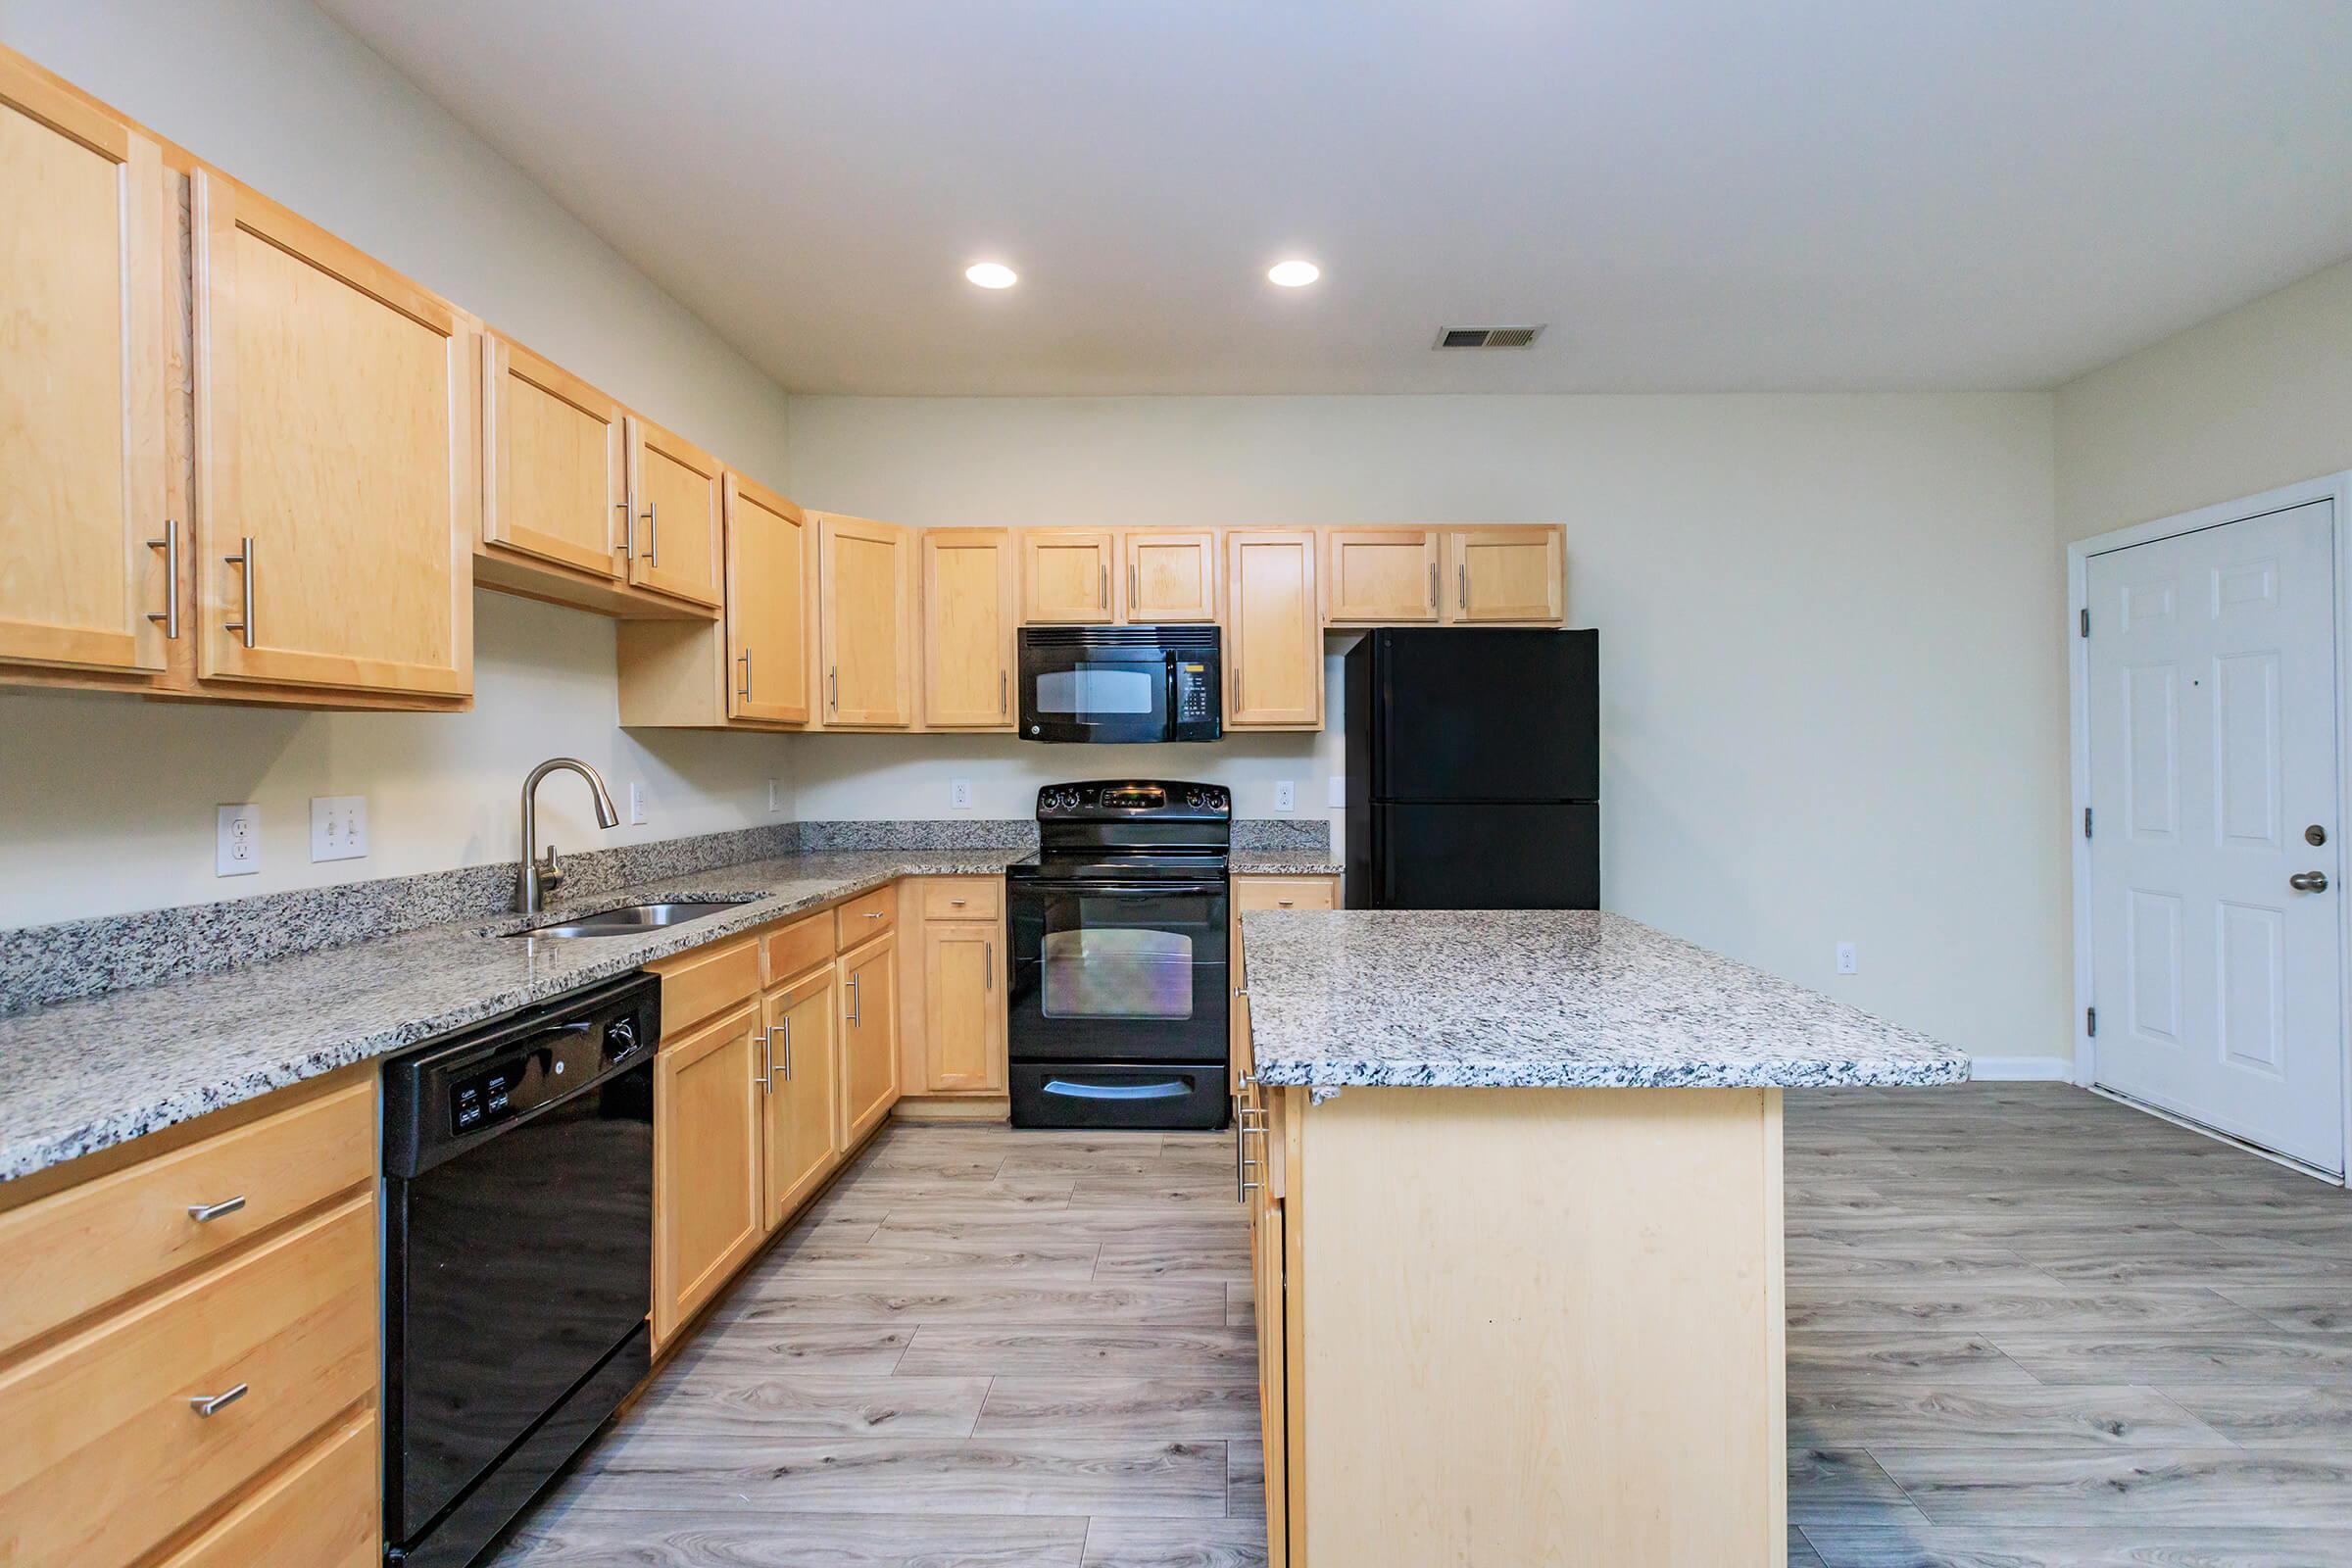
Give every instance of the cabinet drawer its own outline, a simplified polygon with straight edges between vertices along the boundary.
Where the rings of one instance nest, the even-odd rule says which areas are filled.
[[[376,1421],[371,1407],[344,1422],[249,1494],[200,1537],[164,1561],[160,1568],[250,1568],[257,1564],[301,1564],[305,1568],[367,1568],[381,1561]]]
[[[885,886],[852,900],[836,909],[838,946],[846,950],[895,927],[896,891],[894,886]]]
[[[1282,909],[1329,910],[1338,908],[1338,888],[1336,879],[1324,876],[1234,878],[1232,889],[1235,906],[1240,911]]]
[[[0,1377],[0,1561],[106,1567],[127,1561],[237,1490],[335,1415],[370,1393],[377,1378],[376,1225],[372,1196],[361,1196],[228,1262],[109,1319]],[[206,1417],[191,1399],[246,1391]]]
[[[789,980],[833,957],[836,951],[835,918],[829,913],[817,913],[766,934],[762,939],[761,985],[765,987]]]
[[[369,1179],[374,1165],[373,1084],[356,1084],[27,1204],[0,1218],[0,1352],[41,1335],[150,1282],[205,1259],[302,1210]],[[207,1220],[191,1211],[224,1208]]]
[[[760,947],[757,940],[747,937],[692,951],[646,966],[662,976],[662,1031],[669,1038],[718,1011],[753,998],[761,989]]]
[[[1004,884],[999,878],[974,877],[970,878],[926,878],[922,885],[922,913],[925,920],[995,920],[1002,915]]]

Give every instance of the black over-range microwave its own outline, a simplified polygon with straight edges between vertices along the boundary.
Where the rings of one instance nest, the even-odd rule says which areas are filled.
[[[1221,633],[1213,623],[1149,626],[1026,626],[1019,629],[1020,735],[1043,742],[1134,743],[1216,740],[1222,733]]]

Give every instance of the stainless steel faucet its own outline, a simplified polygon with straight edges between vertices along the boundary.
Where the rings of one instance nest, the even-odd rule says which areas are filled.
[[[525,779],[520,796],[522,859],[519,883],[519,909],[526,914],[540,913],[545,897],[557,891],[564,878],[552,843],[548,847],[543,863],[538,858],[535,815],[535,792],[542,779],[553,771],[567,769],[579,773],[592,787],[598,825],[609,830],[618,825],[618,815],[603,779],[591,765],[572,758],[555,758],[538,764]]]

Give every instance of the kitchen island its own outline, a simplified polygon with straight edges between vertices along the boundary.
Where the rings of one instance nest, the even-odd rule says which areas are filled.
[[[1781,1093],[1830,1085],[1931,1086],[1964,1081],[1968,1058],[1951,1048],[1617,915],[1588,911],[1333,911],[1244,915],[1249,1024],[1237,1155],[1251,1209],[1271,1540],[1276,1565],[1442,1564],[1742,1568],[1787,1560]]]

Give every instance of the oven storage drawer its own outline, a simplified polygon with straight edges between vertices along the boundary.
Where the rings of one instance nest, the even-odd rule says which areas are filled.
[[[1158,1066],[1109,1063],[1056,1063],[1013,1061],[1009,1066],[1012,1120],[1014,1126],[1216,1130],[1227,1125],[1229,1106],[1224,1063],[1220,1062]]]

